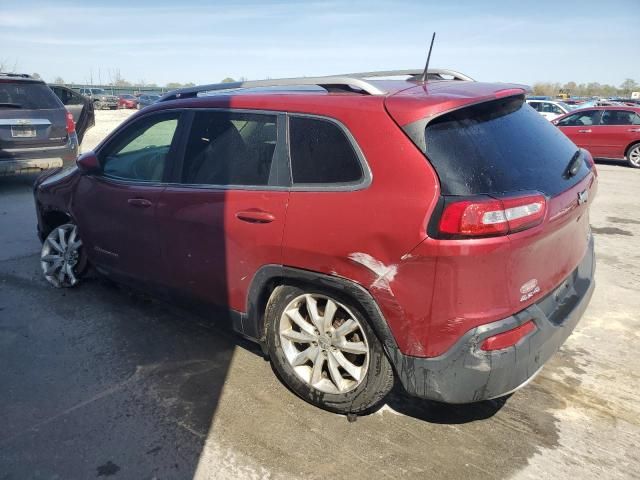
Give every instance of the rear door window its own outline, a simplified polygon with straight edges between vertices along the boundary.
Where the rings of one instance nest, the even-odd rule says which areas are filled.
[[[277,116],[272,114],[262,114],[218,111],[199,111],[195,113],[185,152],[181,181],[186,184],[221,186],[265,186],[274,184],[277,176],[272,168],[277,142]]]
[[[24,82],[8,83],[1,82],[0,85],[0,110],[5,109],[23,109],[27,110],[54,109],[63,108],[62,104],[50,88],[46,84]]]
[[[353,145],[343,130],[336,124],[327,120],[315,118],[291,116],[289,120],[289,137],[292,174],[294,184],[313,185],[352,184],[360,182],[363,178],[364,172]]]
[[[637,116],[634,112],[619,110],[605,110],[602,114],[600,125],[609,125],[613,126],[618,125],[633,125],[635,121]]]
[[[541,116],[528,108],[523,108],[524,101],[523,97],[509,97],[464,108],[445,114],[430,121],[422,131],[423,141],[416,141],[417,145],[424,145],[426,155],[438,173],[443,195],[469,195],[511,193],[522,191],[538,191],[553,196],[573,186],[589,172],[588,162],[583,162],[574,176],[566,178],[566,170],[578,149],[562,132]],[[408,129],[409,135],[417,134],[416,130]]]

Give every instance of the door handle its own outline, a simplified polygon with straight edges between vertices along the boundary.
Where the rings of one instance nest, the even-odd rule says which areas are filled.
[[[633,129],[628,129],[628,132],[640,132],[640,128],[631,128]]]
[[[586,129],[582,130],[578,130],[579,133],[590,133],[593,131],[590,129]]]
[[[129,199],[128,200],[128,204],[135,207],[146,208],[152,206],[152,202],[146,199],[142,198],[131,198]]]
[[[256,209],[252,209],[241,211],[236,213],[236,216],[239,220],[251,223],[269,223],[275,220],[275,216],[271,213]]]

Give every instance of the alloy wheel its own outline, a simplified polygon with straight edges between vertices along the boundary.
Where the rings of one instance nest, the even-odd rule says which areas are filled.
[[[628,157],[629,162],[635,167],[636,167],[640,168],[640,145],[636,145],[636,146],[632,148],[629,152]]]
[[[308,385],[324,393],[341,394],[351,391],[361,384],[367,373],[369,362],[369,347],[366,336],[360,322],[346,306],[331,298],[318,294],[305,294],[297,297],[285,308],[279,323],[279,339],[286,359],[298,377]]]
[[[75,286],[78,282],[78,272],[82,264],[82,259],[81,252],[82,242],[78,235],[76,226],[71,224],[65,224],[54,229],[47,237],[44,242],[41,253],[41,266],[45,277],[47,281],[57,288],[70,287]]]

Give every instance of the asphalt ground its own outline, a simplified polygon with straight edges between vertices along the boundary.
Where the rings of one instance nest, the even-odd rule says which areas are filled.
[[[248,478],[330,478],[341,479],[414,478],[619,479],[640,478],[640,294],[640,202],[638,198],[640,172],[615,163],[599,164],[600,186],[590,215],[597,249],[597,286],[592,302],[575,332],[531,384],[505,400],[462,406],[449,406],[409,398],[395,390],[381,409],[350,424],[345,417],[318,410],[299,399],[282,384],[254,346],[231,333],[214,318],[206,318],[156,300],[145,298],[92,277],[75,289],[60,290],[49,287],[40,272],[31,185],[33,177],[0,178],[0,479],[82,479],[108,477],[119,479]],[[99,124],[121,121],[126,112],[97,112]]]

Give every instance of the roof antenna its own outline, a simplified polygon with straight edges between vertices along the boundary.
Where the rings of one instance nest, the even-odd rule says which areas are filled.
[[[433,46],[436,34],[434,31],[433,33],[430,46],[426,63],[425,68],[419,80],[426,83],[427,82],[428,72],[428,68],[432,51]]]

